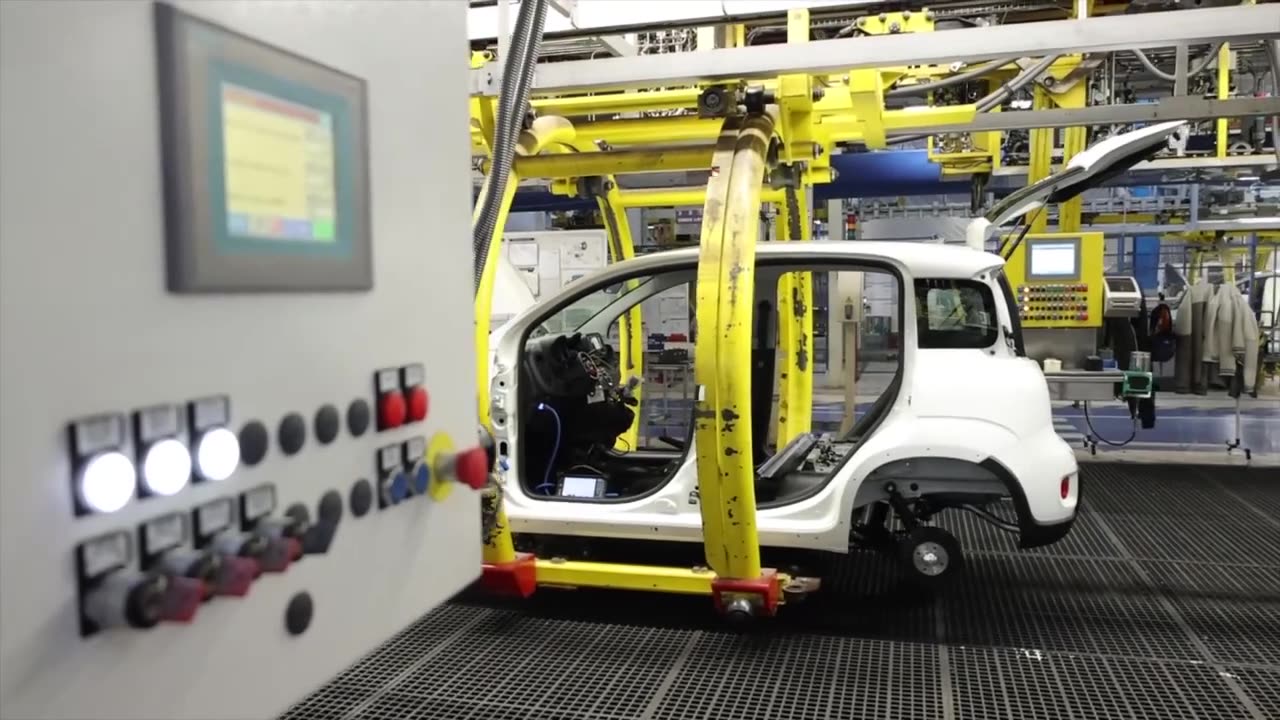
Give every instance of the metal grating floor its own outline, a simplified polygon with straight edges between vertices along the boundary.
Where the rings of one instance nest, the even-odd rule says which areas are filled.
[[[925,600],[900,588],[893,567],[876,556],[853,556],[826,579],[821,594],[747,635],[727,630],[711,612],[705,599],[589,592],[544,592],[521,604],[459,601],[433,611],[286,713],[282,720],[704,720],[1120,720],[1280,720],[1280,470],[1245,468],[1090,464],[1085,466],[1085,509],[1071,536],[1056,546],[1020,553],[1004,535],[966,514],[942,521],[962,538],[969,561],[963,578],[946,594]]]

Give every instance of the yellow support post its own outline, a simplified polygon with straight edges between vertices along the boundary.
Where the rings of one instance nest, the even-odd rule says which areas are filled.
[[[777,372],[779,399],[776,440],[779,449],[799,435],[810,431],[812,415],[812,278],[809,272],[791,272],[783,275],[779,280],[777,301],[780,363]],[[779,240],[809,240],[808,192],[804,188],[787,192],[785,201],[780,205],[777,219]]]
[[[490,357],[489,339],[494,282],[506,219],[520,179],[514,169],[508,178],[498,217],[477,292],[474,309],[478,410],[481,423],[487,428],[490,424]],[[484,498],[485,512],[493,526],[484,539],[482,558],[486,564],[507,564],[517,561],[514,546],[499,491],[490,489]],[[566,120],[555,116],[536,119],[530,130],[523,132],[516,150],[518,154],[533,155],[552,143],[572,142],[574,135],[573,126]],[[482,199],[476,202],[477,214],[482,203]],[[487,193],[487,182],[480,192]]]
[[[1029,155],[1027,186],[1049,176],[1052,171],[1052,153],[1054,145],[1055,130],[1051,128],[1036,128],[1029,131]],[[1043,210],[1035,213],[1030,223],[1029,233],[1043,233],[1047,227],[1047,213]],[[1050,103],[1047,92],[1037,85],[1034,91],[1033,110],[1049,109]]]
[[[762,575],[756,518],[751,422],[751,359],[755,248],[759,232],[760,188],[765,168],[765,156],[773,131],[773,119],[763,115],[727,120],[715,153],[704,211],[696,290],[697,304],[694,369],[698,392],[694,415],[699,494],[707,562],[720,578],[757,581]]]
[[[474,310],[474,318],[476,330],[476,361],[479,416],[482,424],[488,427],[490,418],[489,357],[489,338],[494,281],[505,223],[521,176],[513,169],[508,179],[476,295]],[[516,149],[518,156],[534,155],[550,144],[572,142],[575,128],[564,118],[549,116],[535,120],[530,130],[523,132]],[[486,182],[475,205],[473,223],[477,218],[489,186]]]
[[[635,255],[633,238],[622,198],[614,177],[601,178],[602,185],[595,196],[605,226],[611,263],[632,259]],[[625,384],[630,376],[643,379],[644,343],[641,308],[638,303],[619,319],[619,362],[620,380]],[[639,424],[643,418],[637,410],[629,429],[618,438],[616,449],[629,451],[638,449]],[[641,400],[643,382],[632,391],[637,403]]]
[[[1079,232],[1082,222],[1083,196],[1079,196],[1058,205],[1058,227],[1060,232]],[[1087,142],[1087,127],[1071,127],[1063,129],[1063,148],[1062,161],[1064,165],[1076,155],[1085,149]],[[1054,97],[1056,105],[1065,109],[1086,107],[1088,86],[1086,82],[1080,81],[1069,90]]]
[[[1230,94],[1230,65],[1231,51],[1228,43],[1223,43],[1219,50],[1217,60],[1217,99],[1227,99]],[[1220,158],[1226,158],[1229,142],[1229,130],[1227,118],[1218,118],[1216,122],[1216,156]]]

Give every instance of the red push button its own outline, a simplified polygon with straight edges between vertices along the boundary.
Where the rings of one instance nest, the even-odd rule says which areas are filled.
[[[456,459],[455,472],[458,480],[474,489],[479,490],[485,488],[488,483],[489,467],[487,452],[481,446],[461,453]]]
[[[396,392],[382,394],[378,402],[378,415],[380,429],[396,428],[404,424],[407,411],[405,399],[402,393]]]
[[[405,393],[407,400],[407,410],[409,422],[419,422],[425,420],[428,414],[429,408],[429,396],[426,389],[420,385],[409,389]]]

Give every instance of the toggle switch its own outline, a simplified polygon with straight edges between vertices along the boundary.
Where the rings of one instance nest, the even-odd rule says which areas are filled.
[[[260,535],[227,530],[214,538],[211,543],[211,548],[218,554],[224,556],[224,564],[228,558],[244,558],[254,562],[253,572],[255,580],[264,571],[261,560],[268,548],[269,539]]]
[[[219,568],[217,576],[212,585],[212,594],[218,596],[243,597],[248,594],[254,580],[261,575],[262,570],[259,564],[255,559],[247,557],[225,556],[219,558]]]
[[[223,571],[224,559],[215,553],[196,550],[188,548],[175,548],[164,553],[159,557],[156,566],[161,572],[172,576],[197,580],[202,584],[202,600],[211,599],[217,592]]]
[[[411,364],[400,369],[400,382],[405,400],[407,417],[408,422],[420,422],[427,418],[429,410],[429,396],[425,386],[425,370],[423,364]]]
[[[399,427],[405,423],[408,410],[405,395],[401,390],[399,369],[393,368],[376,371],[374,378],[374,383],[377,411],[376,415],[377,423],[377,428],[379,432]]]
[[[71,454],[74,509],[76,515],[101,514],[113,513],[125,507],[137,495],[137,471],[133,461],[124,451],[126,436],[124,416],[119,414],[105,414],[72,421],[68,428]]]
[[[120,569],[103,576],[82,598],[82,612],[86,634],[112,628],[150,629],[161,621],[165,613],[169,580],[163,575],[146,574],[131,570]]]
[[[197,477],[202,480],[216,482],[228,479],[238,467],[240,460],[240,448],[238,436],[227,427],[230,422],[229,399],[225,396],[215,396],[188,402],[188,422],[195,459],[194,466]]]
[[[166,578],[167,586],[162,595],[160,614],[160,620],[165,622],[184,623],[189,623],[194,619],[197,612],[202,603],[206,598],[205,584],[201,580],[179,576],[171,576]]]
[[[302,555],[302,545],[299,540],[287,537],[266,538],[266,544],[262,552],[256,559],[264,573],[284,573],[292,563]]]
[[[264,518],[258,521],[255,526],[255,532],[268,538],[271,543],[281,545],[283,550],[287,552],[287,560],[284,567],[302,558],[304,551],[303,541],[309,524],[296,518],[286,516],[277,518]],[[278,571],[268,568],[263,568],[270,572]]]

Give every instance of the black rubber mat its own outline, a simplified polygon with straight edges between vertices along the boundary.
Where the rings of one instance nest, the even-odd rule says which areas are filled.
[[[1280,470],[1207,467],[1086,464],[1083,511],[1070,537],[1051,547],[1019,552],[1008,537],[967,514],[948,515],[939,521],[960,536],[969,560],[962,576],[946,593],[927,598],[903,587],[894,566],[877,555],[856,555],[839,562],[815,597],[744,633],[726,629],[704,598],[544,590],[523,603],[463,599],[435,610],[289,711],[282,720],[856,720],[1280,720]]]

